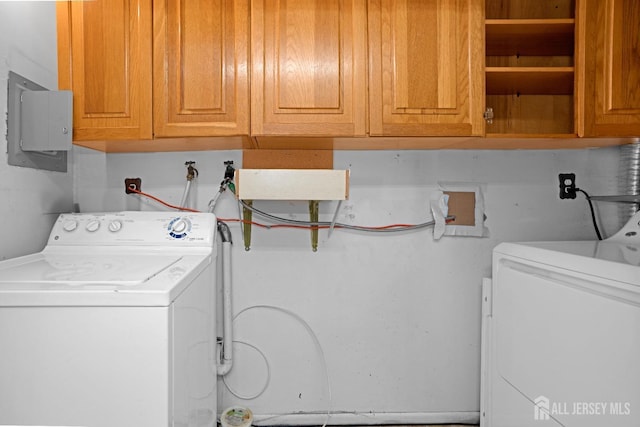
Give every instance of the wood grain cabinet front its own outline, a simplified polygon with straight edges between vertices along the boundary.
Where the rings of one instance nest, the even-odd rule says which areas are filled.
[[[636,0],[580,0],[578,11],[578,45],[581,67],[578,89],[580,98],[578,120],[579,135],[587,137],[640,137],[640,2]]]
[[[249,97],[248,80],[249,22],[248,0],[155,0],[153,6],[154,25],[153,95],[154,136],[159,137],[211,136],[247,135],[249,131]]]
[[[551,3],[526,0],[99,0],[82,2],[57,2],[59,87],[74,91],[74,140],[81,145],[111,151],[154,151],[190,149],[231,148],[218,138],[184,139],[188,137],[256,137],[253,142],[281,136],[285,145],[306,136],[300,146],[335,137],[370,137],[488,136],[471,140],[465,148],[486,147],[487,140],[535,137],[566,141],[565,146],[575,146],[576,137],[640,137],[640,2],[633,0],[558,0]],[[427,138],[413,139],[355,138],[349,148],[432,147]],[[483,115],[487,107],[493,108],[493,121],[486,124]]]
[[[484,132],[484,0],[369,0],[369,7],[370,121],[370,134],[377,136],[481,136]]]
[[[224,136],[249,134],[249,96],[248,77],[249,21],[248,0],[101,0],[85,2],[58,2],[59,87],[74,91],[74,141],[143,139],[158,137]]]
[[[75,91],[75,140],[113,140],[170,137],[245,135],[308,136],[466,136],[483,134],[484,78],[482,66],[484,33],[482,0],[250,0],[224,0],[102,0],[94,2],[61,2],[58,7],[60,71],[60,86]]]
[[[251,127],[253,135],[340,136],[364,136],[366,132],[366,35],[366,0],[252,0],[251,5],[251,47],[252,51],[251,110]]]
[[[59,89],[72,90],[74,95],[73,106],[74,140],[127,139],[148,139],[152,137],[152,123],[151,100],[152,95],[151,44],[152,13],[150,0],[102,0],[83,2],[57,2]]]

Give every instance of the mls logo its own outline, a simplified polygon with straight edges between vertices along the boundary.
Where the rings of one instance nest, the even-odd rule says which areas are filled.
[[[549,414],[550,404],[549,399],[542,395],[537,397],[534,401],[534,420],[549,420],[550,416]]]

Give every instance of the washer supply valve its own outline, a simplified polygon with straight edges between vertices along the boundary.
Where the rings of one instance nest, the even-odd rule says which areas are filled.
[[[224,177],[220,184],[218,192],[214,196],[214,197],[209,203],[209,212],[213,213],[216,204],[221,194],[229,187],[235,194],[235,187],[233,181],[235,173],[235,169],[233,166],[234,161],[225,161],[224,164],[226,168],[225,169]]]
[[[188,181],[191,181],[198,176],[198,171],[193,165],[197,162],[193,161],[189,161],[185,162],[185,166],[187,166],[187,175],[186,177]]]
[[[235,163],[231,160],[229,161],[225,161],[224,163],[226,167],[225,171],[224,180],[226,181],[230,181],[234,179],[235,169],[233,165]]]

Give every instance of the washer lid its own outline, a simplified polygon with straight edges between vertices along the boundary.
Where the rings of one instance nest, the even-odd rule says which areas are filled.
[[[106,254],[74,256],[66,254],[39,253],[28,257],[24,262],[16,265],[10,265],[0,264],[0,283],[21,283],[24,287],[30,284],[53,284],[61,286],[86,286],[97,285],[126,286],[137,285],[145,282],[167,268],[179,261],[181,257],[174,255],[170,256],[156,255],[122,255]]]
[[[120,248],[116,251],[100,250],[96,248],[86,248],[83,253],[78,250],[62,251],[46,251],[0,262],[0,307],[19,306],[134,306],[167,307],[207,268],[211,271],[206,280],[214,280],[212,252],[174,253],[126,251]]]
[[[493,250],[497,254],[504,254],[568,270],[630,284],[640,286],[640,245],[626,244],[608,241],[559,241],[552,242],[501,243]]]

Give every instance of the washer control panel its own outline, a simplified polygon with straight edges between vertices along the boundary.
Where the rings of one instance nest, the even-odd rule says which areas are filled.
[[[211,246],[215,242],[216,232],[216,219],[213,214],[205,213],[161,212],[131,211],[133,212],[101,213],[78,213],[60,214],[52,229],[48,244],[53,245],[116,245],[197,246]]]

